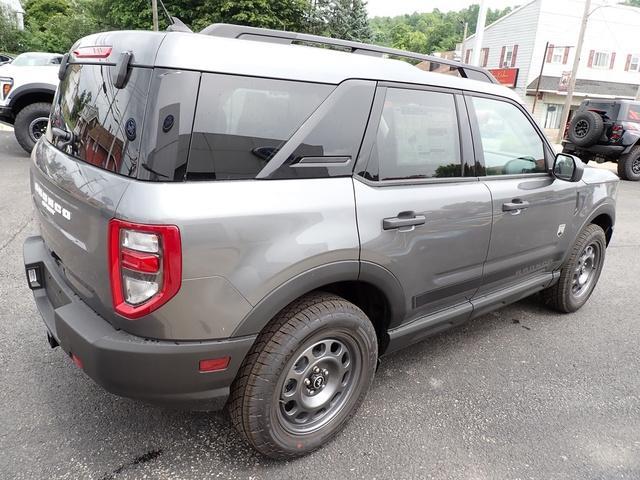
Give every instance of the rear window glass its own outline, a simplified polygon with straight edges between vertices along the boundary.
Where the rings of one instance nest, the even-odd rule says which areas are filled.
[[[187,170],[187,179],[198,180],[219,180],[252,179],[261,170],[281,147],[327,97],[335,87],[331,85],[203,73],[198,101]]]
[[[76,158],[100,168],[131,177],[135,177],[138,165],[140,139],[151,74],[151,69],[133,68],[125,88],[119,89],[114,87],[112,77],[115,73],[115,68],[107,65],[91,65],[71,64],[60,86],[53,106],[47,138],[59,149]]]

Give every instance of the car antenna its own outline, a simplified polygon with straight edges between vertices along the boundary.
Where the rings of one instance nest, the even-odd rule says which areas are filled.
[[[179,18],[171,16],[164,4],[163,0],[159,0],[161,6],[163,10],[169,21],[169,26],[167,27],[167,31],[174,31],[179,32],[194,33],[187,25],[182,22]]]

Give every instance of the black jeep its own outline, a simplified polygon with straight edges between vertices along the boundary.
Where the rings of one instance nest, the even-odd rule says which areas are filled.
[[[618,175],[623,179],[636,181],[640,180],[640,101],[624,100],[584,100],[569,123],[563,141],[563,152],[577,155],[586,163],[593,159],[599,162],[608,161],[618,162]]]

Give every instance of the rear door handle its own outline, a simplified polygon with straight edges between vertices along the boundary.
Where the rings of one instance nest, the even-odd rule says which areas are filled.
[[[520,200],[521,199],[515,199],[511,202],[508,202],[503,204],[502,209],[503,212],[514,211],[524,210],[530,206],[529,202]]]
[[[417,215],[412,211],[398,213],[400,214],[396,217],[387,218],[383,219],[383,229],[388,230],[411,226],[415,226],[425,224],[427,218],[423,215]]]

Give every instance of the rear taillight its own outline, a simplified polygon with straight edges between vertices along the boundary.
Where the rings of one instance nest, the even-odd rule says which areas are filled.
[[[611,143],[615,143],[619,141],[624,133],[624,126],[620,124],[614,124],[611,129],[611,133],[609,136],[609,142]]]
[[[151,225],[132,223],[113,218],[109,223],[109,255],[111,287],[114,308],[117,313],[129,319],[135,319],[148,314],[158,308],[172,298],[180,290],[182,273],[181,241],[178,227],[171,225]]]

